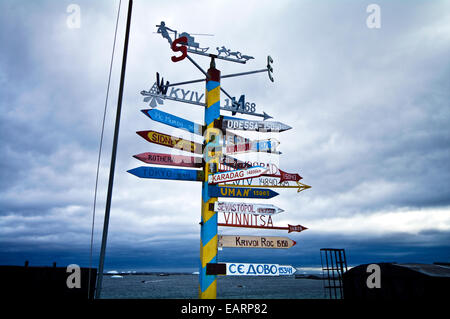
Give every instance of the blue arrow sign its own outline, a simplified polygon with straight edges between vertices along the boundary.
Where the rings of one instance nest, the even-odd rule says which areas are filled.
[[[178,128],[183,129],[195,134],[202,135],[203,133],[203,126],[190,121],[156,109],[146,109],[141,111],[155,121]]]
[[[203,180],[202,176],[203,172],[198,170],[180,169],[169,168],[149,167],[142,166],[126,171],[138,177],[143,178],[163,179],[174,180],[199,181]]]
[[[215,186],[209,186],[208,191],[210,197],[224,197],[247,198],[257,198],[266,199],[274,197],[280,194],[276,192],[271,190],[271,189],[243,187],[223,187],[213,185]]]

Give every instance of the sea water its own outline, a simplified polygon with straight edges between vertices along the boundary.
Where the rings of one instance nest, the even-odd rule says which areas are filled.
[[[307,279],[303,278],[297,279],[293,276],[267,277],[223,276],[217,276],[217,299],[259,299],[321,299],[326,298],[322,280]],[[140,299],[140,298],[151,299],[171,298],[172,299],[198,299],[198,275],[188,274],[174,274],[169,276],[149,275],[126,275],[121,278],[112,278],[109,276],[104,276],[101,298]]]

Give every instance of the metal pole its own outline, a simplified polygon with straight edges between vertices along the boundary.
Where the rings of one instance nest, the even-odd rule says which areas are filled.
[[[106,247],[110,213],[111,202],[113,186],[118,139],[123,93],[126,65],[128,46],[129,35],[133,0],[129,0],[128,12],[127,19],[125,39],[124,45],[122,65],[118,100],[116,116],[113,144],[111,159],[109,179],[107,197],[104,220],[99,266],[95,297],[96,299],[100,298],[102,284],[104,264],[105,254]]]
[[[214,127],[214,121],[220,118],[220,71],[215,68],[214,58],[211,58],[211,63],[208,71],[206,85],[206,96],[205,98],[206,104],[204,116],[206,128],[204,150],[203,154],[204,160],[204,180],[202,184],[202,196],[200,253],[199,288],[199,299],[215,299],[217,294],[217,282],[216,275],[206,275],[206,267],[208,263],[217,263],[218,238],[217,231],[217,213],[210,209],[210,205],[217,201],[217,197],[210,197],[208,191],[208,178],[209,174],[214,173],[219,167],[220,150],[214,149],[214,145],[219,145],[222,134],[220,130]],[[208,146],[209,142],[213,144]]]

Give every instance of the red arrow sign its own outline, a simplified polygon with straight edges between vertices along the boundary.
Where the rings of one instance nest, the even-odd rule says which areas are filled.
[[[293,181],[297,182],[303,178],[297,173],[288,173],[280,169],[278,169],[279,173],[277,174],[262,174],[262,176],[275,177],[281,178],[279,182],[280,184],[284,182],[285,181]],[[230,170],[234,168],[235,169],[243,169],[248,168],[252,166],[250,163],[244,162],[228,156],[224,156],[223,162],[222,163],[226,166],[230,167]],[[228,170],[224,170],[219,167],[219,172],[223,172]]]
[[[279,174],[275,174],[267,175],[264,176],[276,177],[280,177],[280,183],[281,183],[285,181],[293,181],[298,182],[298,181],[303,178],[297,173],[289,173],[285,172],[280,169],[279,170]]]
[[[165,165],[185,167],[189,167],[202,168],[202,158],[200,157],[188,156],[167,154],[159,153],[146,152],[132,156],[148,164]]]
[[[235,227],[250,228],[269,229],[284,230],[288,230],[288,233],[293,232],[300,232],[308,229],[308,228],[301,225],[289,225],[288,223],[288,227],[267,226],[261,225],[245,225],[235,224],[219,223],[216,225],[220,226]]]

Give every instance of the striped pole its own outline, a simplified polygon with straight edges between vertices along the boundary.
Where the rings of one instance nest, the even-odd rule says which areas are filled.
[[[203,155],[204,157],[204,179],[202,185],[202,203],[201,218],[200,259],[199,284],[199,299],[216,299],[217,287],[216,275],[206,275],[206,265],[209,263],[217,263],[217,249],[218,245],[217,224],[217,214],[214,210],[210,210],[210,204],[214,204],[217,200],[217,197],[209,197],[208,190],[208,176],[218,170],[220,151],[213,146],[218,146],[221,139],[221,130],[214,128],[214,121],[220,117],[220,71],[215,68],[214,58],[212,56],[210,67],[208,71],[208,78],[206,82],[206,92],[205,97],[206,101],[205,116],[204,114],[206,132],[205,133],[205,143]]]

